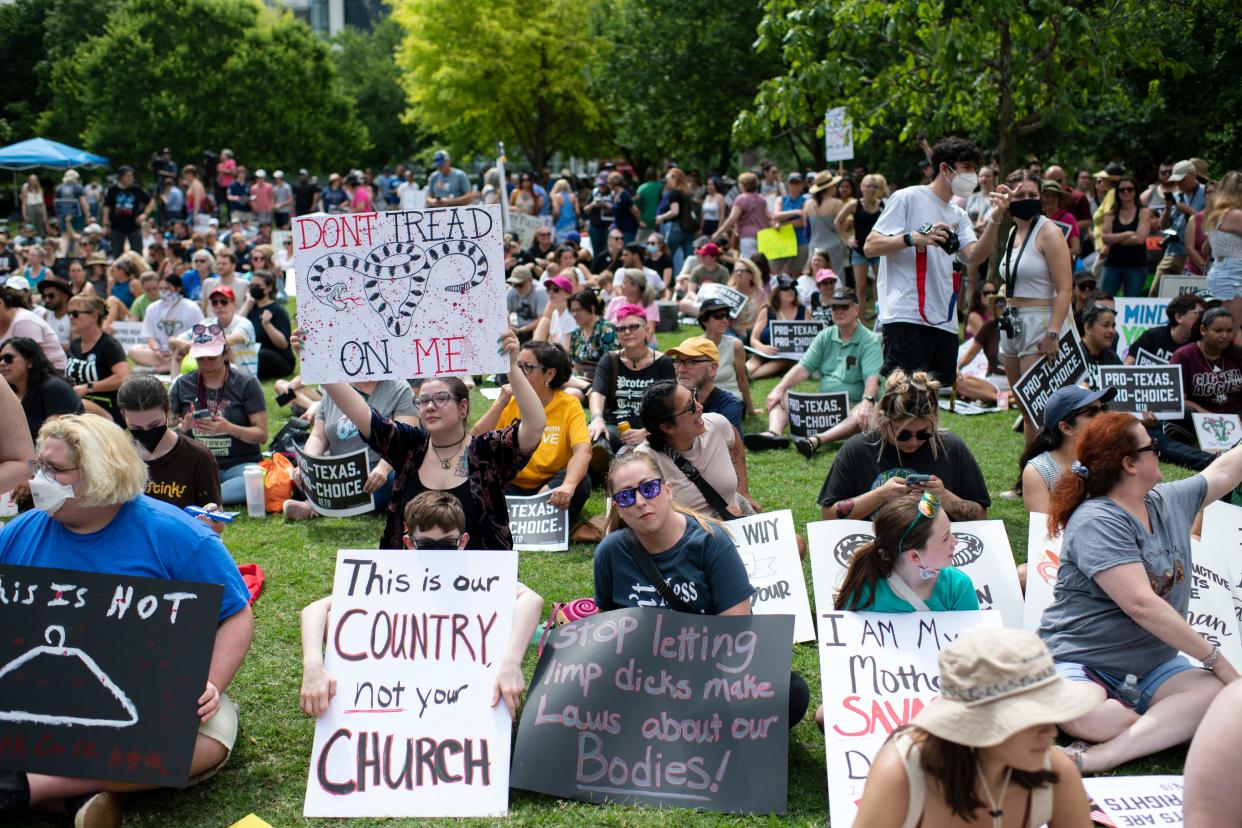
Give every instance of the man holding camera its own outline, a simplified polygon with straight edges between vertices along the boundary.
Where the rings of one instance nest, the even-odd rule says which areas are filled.
[[[1190,160],[1183,160],[1176,163],[1167,179],[1167,190],[1163,188],[1161,194],[1167,207],[1160,216],[1160,226],[1163,231],[1173,230],[1176,234],[1170,240],[1164,254],[1156,269],[1157,285],[1161,276],[1184,273],[1187,256],[1187,247],[1185,233],[1189,217],[1205,208],[1207,188],[1200,184],[1194,162]]]
[[[980,151],[972,142],[951,136],[932,147],[931,162],[935,174],[930,184],[909,187],[893,194],[864,244],[864,256],[882,256],[877,283],[884,356],[883,376],[899,367],[910,373],[919,370],[931,371],[946,386],[955,380],[958,343],[957,303],[965,264],[984,262],[995,244],[997,220],[1006,210],[993,211],[997,218],[989,220],[982,236],[977,238],[970,218],[962,208],[950,202],[954,195],[964,199],[976,190]],[[1008,205],[1007,188],[1000,187],[988,198],[996,205]]]

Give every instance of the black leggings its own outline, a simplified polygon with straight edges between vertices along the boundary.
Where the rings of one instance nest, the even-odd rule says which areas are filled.
[[[789,725],[791,729],[803,718],[809,705],[810,691],[808,684],[796,671],[791,671],[789,690]]]
[[[590,475],[586,474],[579,482],[572,496],[568,510],[569,521],[571,528],[575,525],[582,509],[591,494],[591,482]],[[524,489],[510,483],[506,488],[506,494],[521,496],[531,496],[539,493],[539,488],[531,489]],[[563,469],[546,482],[549,489],[555,489],[564,483],[567,469]]]
[[[283,352],[267,348],[260,348],[258,355],[258,376],[260,380],[266,379],[287,377],[293,372],[294,366],[293,360]]]

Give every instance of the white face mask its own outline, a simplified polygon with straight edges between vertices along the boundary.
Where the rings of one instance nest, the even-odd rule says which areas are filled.
[[[921,554],[917,552],[913,553],[917,556],[921,579],[925,581],[935,579],[941,571],[940,569],[933,569],[926,566],[923,562]]]
[[[965,198],[971,195],[977,189],[978,183],[978,177],[976,172],[965,172],[959,173],[955,171],[954,177],[950,183],[951,189],[954,195],[960,197]]]
[[[175,291],[165,290],[160,292],[161,301],[168,302],[172,302],[177,299],[178,295]]]
[[[50,516],[59,510],[65,501],[75,496],[72,485],[60,483],[40,473],[36,475],[30,480],[29,487],[34,507]]]

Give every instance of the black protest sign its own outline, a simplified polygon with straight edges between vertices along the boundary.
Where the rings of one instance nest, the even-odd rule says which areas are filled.
[[[798,437],[810,437],[834,427],[845,419],[849,412],[848,397],[847,392],[827,393],[810,393],[788,392],[786,397],[789,417],[791,434]]]
[[[1110,410],[1136,414],[1151,413],[1159,419],[1180,419],[1184,414],[1184,399],[1180,364],[1167,365],[1144,365],[1100,366],[1100,388],[1113,387],[1117,389],[1117,395],[1109,403]]]
[[[1138,348],[1134,363],[1141,366],[1150,365],[1168,365],[1168,360],[1160,357],[1143,348]]]
[[[0,716],[0,767],[40,773],[170,787],[186,786],[198,727],[197,700],[205,691],[223,590],[220,585],[42,568],[0,565]]]
[[[551,491],[532,496],[507,496],[506,500],[509,513],[509,523],[513,541],[513,548],[520,551],[566,551],[569,546],[569,523],[567,510],[550,503]]]
[[[696,295],[696,302],[700,308],[709,299],[728,305],[730,317],[736,318],[748,302],[748,298],[744,293],[712,281],[701,286]]]
[[[1048,400],[1055,391],[1065,386],[1077,383],[1087,372],[1086,359],[1077,333],[1072,328],[1061,334],[1055,355],[1051,358],[1043,356],[1025,372],[1013,387],[1013,392],[1031,419],[1037,423],[1042,423],[1044,409]]]
[[[518,733],[510,784],[516,787],[584,801],[694,808],[722,812],[785,813],[787,796],[788,699],[793,629],[793,616],[696,616],[645,607],[604,613],[556,628],[551,634],[534,675]]]
[[[808,349],[814,339],[825,326],[823,322],[818,320],[784,320],[772,319],[769,324],[769,332],[770,344],[778,349],[777,356],[792,359],[800,358]]]
[[[319,514],[334,517],[346,517],[370,512],[374,510],[373,496],[363,490],[370,471],[369,459],[366,448],[338,457],[325,457],[308,455],[295,445],[301,479],[301,486],[311,504]]]

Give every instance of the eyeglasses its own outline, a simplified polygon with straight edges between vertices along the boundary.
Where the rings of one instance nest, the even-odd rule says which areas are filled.
[[[633,323],[626,325],[619,325],[615,326],[616,332],[620,334],[627,334],[632,333],[640,329],[644,329],[646,326],[640,323]]]
[[[1145,452],[1151,452],[1156,459],[1160,459],[1161,453],[1159,446],[1153,441],[1144,446],[1134,450],[1132,453],[1136,455]]]
[[[219,324],[213,323],[208,325],[198,324],[194,325],[191,330],[193,341],[197,343],[207,342],[215,335],[223,335],[223,329]],[[215,301],[211,302],[214,306]]]
[[[17,355],[10,353],[0,354],[0,364],[8,365],[13,363]]]
[[[676,358],[673,360],[675,367],[680,368],[685,367],[689,367],[700,364],[712,363],[714,360],[705,357],[703,358]]]
[[[921,441],[927,441],[933,436],[934,432],[929,429],[923,429],[916,432],[905,429],[903,429],[895,433],[895,438],[897,442],[905,442],[913,439],[917,439]]]
[[[528,376],[535,370],[542,369],[543,365],[519,362],[518,361],[517,366],[522,372],[524,374]]]
[[[438,392],[431,395],[420,395],[414,398],[414,404],[416,408],[421,409],[433,406],[439,408],[448,405],[455,399],[452,394],[445,392]]]
[[[430,538],[418,537],[410,538],[415,549],[424,550],[456,550],[462,536],[458,534],[435,539]]]
[[[900,538],[897,547],[898,554],[905,549],[904,544],[909,534],[921,519],[934,520],[939,513],[941,504],[939,498],[931,492],[924,492],[917,503],[916,512],[914,517]]]
[[[652,500],[661,494],[663,481],[659,479],[651,479],[642,482],[636,487],[619,490],[612,494],[612,499],[619,508],[631,508],[636,502],[636,495],[641,494],[645,500]]]
[[[32,476],[43,474],[44,476],[54,478],[55,475],[78,469],[80,467],[73,467],[59,468],[38,458],[28,461]]]

